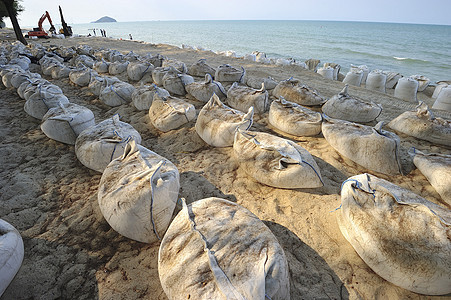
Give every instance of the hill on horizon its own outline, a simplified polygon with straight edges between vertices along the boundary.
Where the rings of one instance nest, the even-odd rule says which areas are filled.
[[[97,20],[90,23],[99,23],[114,22],[118,22],[115,19],[107,16],[104,16]]]

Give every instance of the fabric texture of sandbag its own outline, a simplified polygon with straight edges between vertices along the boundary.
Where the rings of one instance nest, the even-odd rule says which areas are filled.
[[[201,77],[205,77],[205,75],[209,74],[210,76],[214,76],[216,72],[217,71],[206,63],[206,59],[200,59],[195,63],[188,68],[188,72],[187,73],[192,76]]]
[[[124,104],[130,103],[132,99],[132,95],[135,90],[134,86],[128,83],[124,82],[117,82],[104,88],[99,95],[99,99],[105,104],[113,107],[118,106]]]
[[[4,220],[0,219],[0,298],[18,271],[22,263],[24,255],[24,248],[23,241],[19,232],[10,224]]]
[[[451,112],[451,84],[446,87],[441,89],[432,107],[434,109],[438,109],[442,110],[449,111]]]
[[[302,105],[310,106],[321,105],[326,101],[316,90],[306,85],[303,85],[299,80],[295,79],[291,78],[280,82],[279,83],[272,92],[273,96],[277,98],[282,97],[288,101],[296,103]]]
[[[216,70],[215,75],[214,77],[216,81],[228,83],[239,82],[239,83],[244,82],[246,74],[245,69],[241,67],[241,71],[227,64],[223,65],[220,65]]]
[[[152,82],[152,74],[154,67],[151,63],[138,61],[139,62],[134,62],[129,64],[127,67],[127,74],[129,79],[133,81]]]
[[[212,76],[206,73],[204,82],[193,82],[185,86],[186,92],[198,100],[205,103],[209,101],[211,97],[215,94],[222,100],[225,100],[227,97],[227,93],[221,83],[213,80]]]
[[[399,79],[394,92],[394,97],[399,98],[406,101],[411,102],[417,103],[417,101],[418,81],[415,80],[411,78],[405,77]]]
[[[365,87],[370,90],[377,91],[383,93],[385,93],[386,89],[386,84],[387,76],[383,71],[379,70],[372,70],[368,75],[366,81]]]
[[[24,105],[24,109],[26,113],[35,118],[41,120],[50,108],[57,107],[59,106],[59,103],[65,104],[69,102],[68,98],[61,93],[53,93],[53,89],[46,89],[45,86],[39,86],[35,92],[29,96]]]
[[[245,86],[241,86],[235,81],[229,89],[227,93],[227,104],[231,107],[239,110],[243,112],[247,112],[250,107],[254,107],[254,113],[261,114],[265,113],[269,108],[269,96],[267,92],[263,82],[260,89],[258,90]]]
[[[168,91],[153,84],[149,86],[145,85],[140,87],[135,89],[135,90],[132,94],[132,102],[136,109],[141,110],[149,110],[152,104],[155,93],[156,94],[163,98],[171,96]]]
[[[160,97],[159,95],[155,95],[151,106],[149,110],[149,118],[153,126],[159,130],[165,132],[176,129],[189,122],[196,118],[196,112],[195,107],[191,104],[181,99],[170,96],[171,97]]]
[[[279,300],[290,300],[289,281],[289,271],[287,261],[282,248],[273,234],[256,216],[246,209],[232,202],[219,198],[206,198],[187,205],[183,199],[183,207],[169,227],[160,246],[158,264],[158,272],[163,289],[170,300],[187,299],[213,299],[218,300],[235,299],[262,300],[266,299]]]

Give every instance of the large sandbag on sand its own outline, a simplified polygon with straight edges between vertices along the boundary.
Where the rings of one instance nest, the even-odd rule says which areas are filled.
[[[322,111],[328,116],[332,118],[345,120],[352,122],[370,122],[374,120],[381,114],[382,110],[382,106],[378,104],[371,101],[364,101],[348,94],[348,85],[345,85],[344,89],[337,95],[335,95],[326,102],[322,107]]]
[[[322,126],[322,133],[327,141],[337,152],[360,165],[370,170],[389,175],[395,175],[402,174],[399,155],[400,143],[399,137],[395,134],[382,129],[383,122],[379,122],[375,127],[368,126],[350,122],[336,119],[324,118]]]
[[[149,110],[149,118],[153,126],[159,130],[165,132],[176,129],[185,124],[195,119],[196,117],[196,112],[195,107],[191,104],[181,99],[170,96],[168,97],[160,97],[159,95],[155,95],[151,106]]]
[[[417,81],[418,81],[419,85],[418,86],[418,92],[423,92],[428,86],[430,82],[430,79],[422,75],[413,75],[409,77]]]
[[[254,112],[258,114],[262,114],[267,111],[269,107],[269,97],[268,93],[265,88],[264,84],[262,83],[261,89],[257,90],[250,87],[245,86],[241,86],[235,81],[230,88],[227,93],[227,104],[233,108],[237,109],[243,112],[248,111],[250,107],[254,107]]]
[[[432,107],[434,109],[438,109],[447,111],[451,112],[451,85],[441,89]]]
[[[206,73],[204,82],[193,82],[185,86],[186,92],[198,100],[202,102],[208,102],[215,93],[221,100],[225,100],[227,97],[227,93],[221,83],[213,80],[212,76]]]
[[[22,239],[20,233],[10,224],[4,220],[0,219],[0,297],[4,292],[17,273],[22,263],[24,255],[24,247]]]
[[[171,67],[169,68],[171,68],[163,77],[163,86],[169,93],[180,96],[185,96],[187,91],[186,92],[185,86],[190,84],[194,82],[194,78],[187,74],[179,73],[175,68]]]
[[[188,72],[187,73],[192,76],[203,77],[208,74],[211,76],[214,76],[216,72],[217,71],[206,63],[206,59],[199,59],[199,60],[188,68]]]
[[[250,108],[246,114],[240,111],[231,108],[223,104],[220,100],[218,96],[214,94],[208,103],[204,105],[200,111],[196,121],[195,128],[198,134],[206,143],[215,147],[224,147],[233,146],[235,133],[238,129],[247,130],[251,127],[253,120],[253,108]]]
[[[174,219],[164,237],[159,249],[158,272],[163,289],[170,300],[189,299],[213,299],[218,300],[235,299],[262,300],[266,299],[279,300],[290,300],[290,294],[289,271],[287,261],[282,248],[273,234],[256,216],[246,209],[232,202],[219,198],[207,198],[195,202],[187,206],[183,199],[183,209]]]
[[[91,169],[102,173],[104,170],[112,160],[123,155],[126,144],[132,139],[137,143],[141,143],[141,136],[131,125],[119,120],[119,115],[115,114],[112,118],[103,121],[82,131],[77,138],[75,145],[75,152],[78,159],[83,165]]]
[[[267,133],[259,132],[242,131],[238,129],[236,133],[233,147],[235,156],[238,161],[245,172],[259,182],[273,187],[282,188],[315,188],[322,187],[323,183],[319,168],[310,153],[305,149],[293,142]]]
[[[130,84],[125,82],[120,81],[112,84],[104,88],[99,95],[99,99],[105,104],[109,106],[115,107],[120,105],[130,103],[132,99],[132,95],[135,90],[134,86]]]
[[[61,93],[57,93],[49,92],[42,88],[38,88],[38,91],[29,96],[24,105],[24,109],[26,113],[33,117],[41,120],[50,108],[57,107],[59,106],[59,103],[65,104],[69,103],[68,98]]]
[[[139,62],[134,62],[130,63],[127,67],[127,74],[129,79],[133,81],[152,82],[152,73],[154,69],[154,67],[151,63],[138,61]]]
[[[366,81],[365,86],[367,89],[385,93],[386,89],[386,84],[387,76],[383,71],[379,70],[372,70],[368,75]]]
[[[69,73],[69,77],[70,81],[77,85],[82,87],[87,86],[88,86],[92,78],[98,75],[98,73],[84,66],[73,70]]]
[[[178,170],[172,162],[131,140],[127,145],[122,156],[112,161],[103,172],[98,189],[98,201],[101,212],[112,228],[120,234],[134,240],[146,243],[150,243],[160,240],[168,227],[177,201],[180,184]]]
[[[269,111],[268,120],[271,125],[280,130],[289,134],[297,136],[311,136],[318,135],[321,131],[322,118],[321,114],[295,103],[287,101],[282,97],[272,102]]]
[[[250,75],[247,79],[246,84],[251,87],[255,89],[260,89],[263,83],[268,92],[270,90],[272,90],[277,86],[278,82],[276,82],[273,78],[269,76],[265,78],[257,77],[250,77]]]
[[[358,254],[373,271],[391,283],[416,293],[431,295],[442,295],[451,293],[451,211],[426,200],[410,191],[368,174],[361,174],[350,178],[343,183],[341,193],[342,206],[337,213],[337,220],[344,237],[348,240]]]
[[[436,153],[431,153],[427,154],[413,148],[409,150],[409,153],[413,159],[413,163],[428,180],[444,201],[451,205],[451,155],[447,155]]]
[[[416,111],[408,111],[403,113],[396,118],[389,122],[388,126],[392,129],[414,137],[434,143],[449,146],[451,146],[451,122],[447,120],[434,116],[425,103],[421,102],[417,107]]]
[[[41,130],[50,138],[63,143],[74,145],[79,134],[84,130],[95,125],[95,120],[93,112],[88,108],[72,103],[61,104],[61,102],[58,107],[50,108],[43,118],[41,126]]]
[[[394,97],[402,99],[406,101],[411,102],[417,103],[417,97],[418,85],[419,87],[418,81],[415,80],[411,78],[405,77],[399,79],[394,92]]]
[[[323,104],[326,100],[315,90],[305,85],[301,84],[300,80],[290,78],[290,79],[282,81],[277,85],[273,91],[273,95],[277,98],[282,97],[289,101],[302,105],[310,106],[319,105]]]
[[[149,86],[145,85],[141,86],[135,89],[135,90],[132,94],[132,102],[136,109],[141,110],[147,110],[151,107],[153,100],[155,94],[157,94],[161,97],[169,97],[170,95],[168,91],[153,84]]]
[[[239,83],[244,82],[246,73],[243,67],[239,70],[229,65],[225,64],[226,65],[220,65],[216,70],[215,75],[214,77],[216,81],[228,83],[239,82]]]

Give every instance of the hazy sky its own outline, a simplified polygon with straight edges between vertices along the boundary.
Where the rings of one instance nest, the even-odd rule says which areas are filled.
[[[224,0],[220,1],[214,0],[127,0],[123,1],[109,0],[24,0],[20,1],[26,10],[19,15],[19,22],[22,27],[28,27],[37,26],[38,19],[47,10],[56,24],[61,23],[58,10],[58,5],[62,6],[65,19],[67,23],[88,23],[96,20],[103,16],[109,16],[114,18],[119,22],[163,20],[322,20],[365,21],[430,24],[442,24],[451,25],[451,0],[325,0]],[[9,25],[9,17],[4,20]]]

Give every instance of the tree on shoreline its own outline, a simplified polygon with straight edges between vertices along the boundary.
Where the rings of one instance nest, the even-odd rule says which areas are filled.
[[[23,7],[20,5],[18,0],[0,0],[0,16],[2,20],[4,16],[5,17],[9,17],[13,26],[17,40],[21,41],[24,45],[28,45],[24,37],[16,16],[17,16],[18,12],[23,11]],[[4,11],[3,9],[4,6]]]

